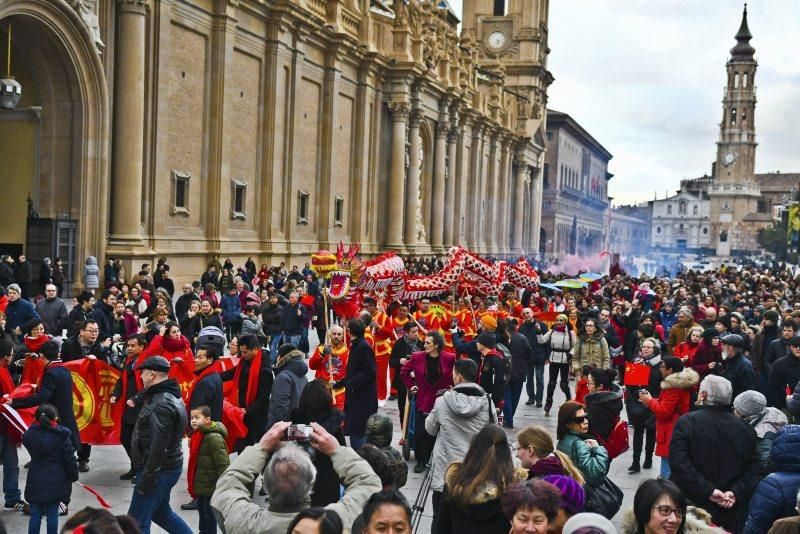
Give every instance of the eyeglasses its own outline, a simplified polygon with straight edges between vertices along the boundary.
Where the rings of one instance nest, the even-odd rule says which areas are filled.
[[[656,505],[652,507],[657,510],[659,514],[663,517],[667,517],[673,513],[679,518],[683,517],[685,511],[677,509],[667,505]]]
[[[99,329],[87,329],[85,330],[89,333],[99,333]]]
[[[577,416],[573,417],[572,421],[577,424],[581,424],[586,421],[586,417],[585,415],[583,416]]]

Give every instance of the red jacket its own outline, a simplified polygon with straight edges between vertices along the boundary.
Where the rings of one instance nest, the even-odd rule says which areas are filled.
[[[655,414],[656,424],[656,455],[663,458],[669,458],[669,447],[674,426],[678,418],[689,412],[690,406],[691,389],[699,383],[699,375],[692,369],[687,367],[683,371],[669,375],[661,383],[661,393],[658,398],[652,399],[648,404],[648,408]]]

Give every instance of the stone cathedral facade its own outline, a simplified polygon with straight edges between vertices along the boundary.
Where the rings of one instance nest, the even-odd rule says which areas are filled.
[[[4,43],[12,27],[14,77],[23,85],[23,98],[15,110],[0,110],[0,138],[14,140],[0,146],[0,181],[6,188],[6,216],[15,222],[0,229],[0,245],[31,247],[32,225],[52,220],[58,239],[67,220],[72,232],[52,255],[66,255],[77,278],[85,256],[124,258],[129,266],[167,255],[175,278],[195,277],[215,255],[239,262],[252,255],[258,262],[303,262],[311,251],[357,241],[368,255],[389,249],[412,254],[442,253],[453,244],[496,255],[538,251],[547,88],[554,79],[547,70],[548,0],[465,0],[460,34],[457,15],[445,0],[8,0],[0,4],[0,36]]]

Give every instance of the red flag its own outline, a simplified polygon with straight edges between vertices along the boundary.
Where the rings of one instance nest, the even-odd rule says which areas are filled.
[[[23,384],[27,383],[32,384],[37,384],[43,374],[46,365],[48,361],[47,358],[26,356],[24,362],[23,372],[22,373],[20,383]]]
[[[645,364],[641,364],[629,362],[625,365],[624,385],[629,386],[647,386],[649,383],[650,367]]]
[[[226,443],[229,453],[233,452],[234,446],[238,439],[246,437],[248,428],[244,423],[243,419],[245,412],[244,408],[240,408],[232,404],[226,400],[223,401],[222,423],[228,432]]]

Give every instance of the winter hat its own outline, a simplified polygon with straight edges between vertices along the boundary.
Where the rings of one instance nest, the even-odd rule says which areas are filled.
[[[749,390],[739,394],[733,401],[733,406],[736,412],[743,418],[745,418],[763,413],[766,409],[767,405],[767,401],[764,395],[759,392],[751,390]]]
[[[563,314],[558,314],[556,318],[557,321],[562,321],[567,322],[568,320],[568,319],[567,315]]]
[[[562,534],[573,534],[584,528],[591,528],[599,530],[607,534],[617,534],[617,530],[611,522],[603,516],[596,513],[578,513],[567,520],[562,528]]]
[[[279,358],[284,356],[288,354],[293,351],[298,349],[298,347],[291,343],[284,343],[279,346],[277,350],[277,357]]]
[[[561,495],[561,501],[560,506],[566,510],[571,514],[577,514],[583,510],[585,502],[585,494],[581,485],[576,481],[568,476],[560,475],[546,475],[543,480],[552,484],[557,487]]]
[[[495,335],[491,332],[483,332],[477,336],[476,342],[490,349],[495,348],[496,344],[496,340]]]
[[[494,332],[497,327],[497,321],[495,317],[487,313],[481,317],[480,322],[482,326],[485,331]]]
[[[393,424],[391,418],[385,414],[381,413],[374,413],[367,419],[366,428],[366,441],[377,447],[386,447],[390,446],[393,434]]]
[[[762,316],[764,320],[768,320],[773,322],[777,324],[777,323],[779,319],[779,314],[775,310],[769,310],[765,311]]]
[[[7,285],[7,291],[13,291],[17,293],[20,296],[22,292],[21,289],[19,285],[15,283],[14,283]]]
[[[719,335],[719,332],[714,328],[707,328],[703,331],[702,335],[702,339],[707,342],[705,343],[710,343],[713,339]]]
[[[717,318],[717,322],[721,323],[725,328],[727,330],[729,330],[731,326],[730,320],[730,316],[724,315]]]

